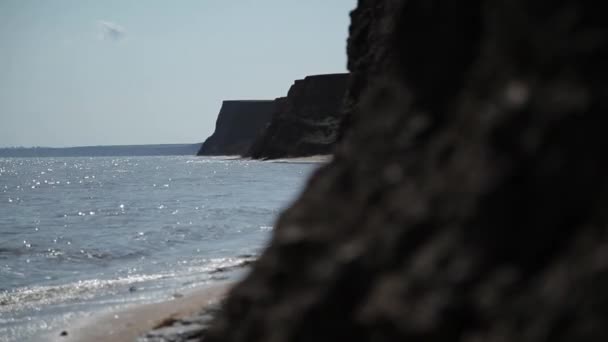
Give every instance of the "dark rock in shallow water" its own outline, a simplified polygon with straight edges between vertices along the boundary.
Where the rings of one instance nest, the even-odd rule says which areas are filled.
[[[349,62],[351,69],[366,64],[362,82],[353,82],[360,100],[332,162],[317,172],[298,201],[279,218],[270,247],[263,253],[250,274],[232,290],[222,310],[205,335],[205,341],[608,341],[608,210],[608,96],[608,22],[593,1],[564,1],[497,0],[458,2],[419,0],[360,1],[352,17]]]
[[[275,109],[275,103],[271,100],[244,100],[240,101],[224,101],[217,118],[215,132],[203,143],[197,155],[241,155],[247,152],[256,136],[258,136],[268,123]]]
[[[291,87],[286,98],[277,98],[275,112],[268,126],[256,140],[246,156],[258,159],[293,157],[298,157],[331,153],[336,140],[342,117],[342,104],[347,86],[349,75],[345,73],[309,76],[301,80],[297,80]]]

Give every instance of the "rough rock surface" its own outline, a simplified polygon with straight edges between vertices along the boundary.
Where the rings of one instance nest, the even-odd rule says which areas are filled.
[[[273,100],[233,100],[229,101],[224,101],[217,118],[215,131],[202,145],[197,155],[241,155],[246,153],[249,149],[254,140],[266,126],[270,120],[275,109],[275,104]]]
[[[262,254],[249,276],[232,291],[204,341],[608,341],[608,156],[608,22],[594,1],[567,0],[553,1],[512,0],[508,1],[361,0],[352,18],[348,53],[350,69],[367,62],[365,82],[353,82],[360,101],[332,162],[315,173],[299,200],[280,216],[269,248]]]
[[[390,12],[394,6],[380,1],[376,4],[364,3],[351,12],[351,22],[356,24],[350,26],[347,48],[348,58],[348,68],[350,72],[350,83],[347,89],[343,103],[343,115],[339,135],[339,142],[353,124],[360,100],[372,77],[389,73],[394,64],[399,62],[395,60],[395,55],[391,50],[391,44],[390,40],[394,38],[392,34],[394,25],[398,19],[394,18]]]
[[[247,155],[257,159],[268,159],[288,157],[298,157],[330,153],[337,138],[342,116],[342,105],[347,86],[349,75],[345,73],[308,76],[301,80],[296,80],[289,90],[287,97],[276,99],[276,110],[269,125],[256,140]]]

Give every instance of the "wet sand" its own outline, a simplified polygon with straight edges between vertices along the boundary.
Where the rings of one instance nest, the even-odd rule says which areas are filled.
[[[136,305],[115,311],[102,313],[72,324],[52,333],[49,337],[49,341],[58,342],[80,342],[91,341],[132,342],[149,331],[167,321],[172,319],[186,317],[200,312],[205,306],[215,304],[224,297],[232,284],[224,283],[193,290],[173,299],[157,303]],[[63,331],[68,335],[62,336]]]

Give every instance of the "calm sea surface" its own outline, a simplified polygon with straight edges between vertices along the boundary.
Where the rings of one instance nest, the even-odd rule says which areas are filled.
[[[318,166],[313,164],[289,164],[215,158],[172,157],[95,158],[16,158],[0,159],[0,341],[36,341],[49,332],[62,328],[66,323],[102,310],[121,307],[129,304],[158,301],[194,287],[221,281],[229,277],[238,277],[238,273],[224,272],[249,260],[261,250],[267,241],[278,213],[296,197],[308,176]]]

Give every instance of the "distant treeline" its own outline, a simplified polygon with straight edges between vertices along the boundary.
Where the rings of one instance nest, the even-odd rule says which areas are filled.
[[[159,156],[182,155],[195,155],[198,151],[201,145],[199,142],[198,144],[168,144],[146,145],[127,145],[70,147],[62,148],[40,147],[18,147],[0,148],[0,157],[78,157],[111,156]]]

